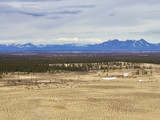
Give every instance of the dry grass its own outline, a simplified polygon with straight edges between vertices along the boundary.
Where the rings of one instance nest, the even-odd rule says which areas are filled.
[[[26,75],[9,75],[0,82],[0,119],[5,120],[70,120],[136,120],[159,120],[160,118],[160,72],[156,70],[160,68],[153,68],[153,75],[149,75],[128,77],[121,78],[114,80],[106,81],[102,79],[102,77],[98,76],[97,72],[83,73],[66,73],[48,74],[42,75],[38,74],[25,76]],[[121,74],[122,71],[114,71],[114,73],[109,73],[112,75],[117,74]],[[139,78],[145,80],[145,82],[138,82]],[[132,72],[132,70],[126,70],[126,71]],[[9,79],[11,82],[7,83]],[[155,67],[160,67],[156,65]],[[35,80],[37,82],[35,85]],[[20,77],[20,81],[18,81]],[[49,83],[45,81],[49,81]]]

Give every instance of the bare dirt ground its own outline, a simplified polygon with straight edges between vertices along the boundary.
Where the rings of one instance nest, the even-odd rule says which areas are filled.
[[[153,71],[152,75],[130,75],[133,70],[122,70],[110,71],[108,76],[101,71],[81,72],[64,73],[48,74],[31,74],[27,75],[17,74],[8,74],[1,80],[0,85],[0,120],[160,120],[160,69],[159,65],[153,65]],[[109,80],[104,80],[103,78],[115,77],[114,75],[122,74],[123,73],[129,73],[130,76],[124,77],[117,77],[117,79]]]

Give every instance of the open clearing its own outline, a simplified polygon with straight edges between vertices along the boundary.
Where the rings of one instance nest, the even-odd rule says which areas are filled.
[[[113,79],[113,78],[118,76],[113,76],[115,74],[121,74],[130,72],[133,70],[118,70],[110,73],[111,76],[105,76],[105,73],[96,71],[86,72],[74,72],[66,73],[46,74],[31,74],[27,75],[15,74],[8,74],[1,80],[0,85],[0,120],[160,120],[160,70],[158,65],[153,65],[153,75],[140,75],[120,77]],[[103,78],[111,78],[108,80],[104,80]]]

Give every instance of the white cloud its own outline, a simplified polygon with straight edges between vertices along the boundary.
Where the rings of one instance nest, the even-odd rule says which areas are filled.
[[[76,43],[87,44],[91,44],[100,43],[104,41],[105,40],[93,38],[83,39],[75,37],[73,38],[57,38],[51,39],[50,38],[49,43],[53,43],[54,41],[54,44],[63,44],[61,43],[66,44]]]
[[[131,39],[139,39],[143,38],[150,42],[160,42],[159,34],[160,30],[159,28],[160,24],[159,20],[160,18],[159,12],[160,12],[160,0],[120,0],[116,1],[110,0],[99,0],[101,1],[93,0],[86,0],[82,2],[81,0],[46,0],[48,1],[40,0],[13,0],[12,2],[3,0],[4,1],[0,0],[0,43],[11,43],[13,40],[13,43],[29,42],[38,43],[59,43],[59,44],[75,42],[78,43],[96,43],[111,39],[118,39],[122,40]]]

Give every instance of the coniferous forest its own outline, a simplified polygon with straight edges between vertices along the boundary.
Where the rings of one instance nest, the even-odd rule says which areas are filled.
[[[111,62],[114,64],[121,65],[120,61],[121,62],[128,63],[133,63],[133,64],[129,66],[136,68],[140,67],[135,63],[149,63],[160,64],[160,56],[113,56],[67,56],[50,57],[38,56],[26,56],[6,55],[0,55],[0,73],[17,72],[37,73],[52,72],[52,73],[56,71],[88,71],[94,69],[107,69],[110,67],[109,66],[104,68],[104,67],[100,65],[107,65]],[[112,68],[115,69],[117,68]]]

